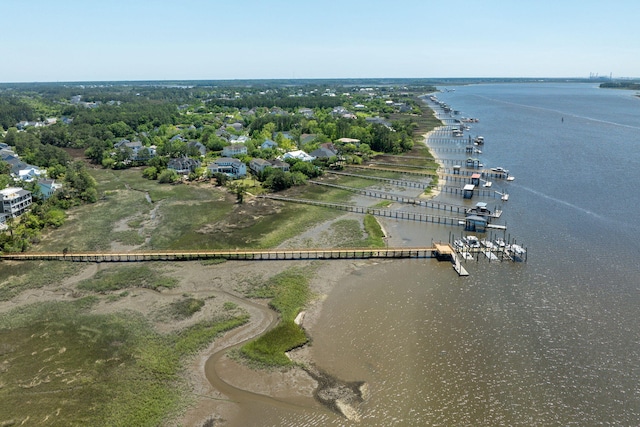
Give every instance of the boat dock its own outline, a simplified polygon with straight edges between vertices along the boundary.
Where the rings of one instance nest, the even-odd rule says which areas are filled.
[[[434,245],[436,254],[437,253],[440,258],[447,258],[451,260],[454,269],[459,276],[468,276],[469,274],[465,268],[462,265],[458,257],[458,253],[456,251],[450,244],[437,243]]]

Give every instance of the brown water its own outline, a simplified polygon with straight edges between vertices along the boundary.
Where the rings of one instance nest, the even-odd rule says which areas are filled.
[[[363,268],[348,277],[328,295],[319,320],[312,330],[312,351],[319,367],[346,381],[367,381],[371,394],[360,407],[362,421],[358,424],[314,407],[296,409],[260,404],[243,406],[237,426],[545,426],[640,425],[640,246],[636,191],[637,167],[640,163],[640,100],[632,94],[600,90],[588,85],[483,85],[463,87],[439,97],[468,116],[481,118],[472,131],[485,137],[483,160],[488,166],[506,166],[517,179],[512,183],[494,182],[494,186],[511,194],[500,222],[508,224],[508,233],[529,249],[528,263],[474,261],[464,265],[472,276],[459,279],[449,264],[430,260],[406,260],[381,263]],[[396,245],[417,246],[436,240],[447,240],[450,230],[459,236],[462,230],[390,220],[385,226]]]

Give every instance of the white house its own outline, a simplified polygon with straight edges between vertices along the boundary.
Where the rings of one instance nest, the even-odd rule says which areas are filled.
[[[311,156],[305,152],[301,150],[298,150],[294,151],[288,152],[283,155],[283,160],[285,160],[289,158],[293,158],[308,162],[315,160],[315,157]]]
[[[16,217],[24,213],[32,203],[32,194],[30,191],[16,187],[10,187],[0,191],[1,202],[0,209],[0,213],[4,213],[7,216]]]

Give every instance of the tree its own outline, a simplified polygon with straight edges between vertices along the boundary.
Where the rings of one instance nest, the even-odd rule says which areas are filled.
[[[228,182],[229,178],[226,174],[218,172],[217,172],[213,174],[213,176],[216,180],[216,186],[224,186]]]
[[[73,198],[74,196],[86,202],[92,203],[97,201],[97,184],[95,180],[88,172],[81,161],[74,161],[67,169],[65,177],[65,181],[71,189]]]
[[[230,186],[230,187],[233,193],[236,195],[238,204],[242,204],[244,199],[244,195],[248,187],[246,185],[239,183],[235,183]]]
[[[173,170],[169,169],[165,169],[159,174],[158,178],[158,182],[161,183],[172,183],[178,180],[178,174]]]
[[[290,173],[286,173],[280,169],[272,169],[269,174],[264,183],[264,186],[270,189],[275,192],[284,190],[290,188],[294,183]]]
[[[150,167],[145,168],[142,173],[143,177],[151,180],[155,180],[158,179],[158,170],[157,168],[153,166],[148,166]]]
[[[131,128],[128,124],[123,121],[118,121],[108,126],[108,129],[117,137],[121,138],[133,133],[132,129]]]

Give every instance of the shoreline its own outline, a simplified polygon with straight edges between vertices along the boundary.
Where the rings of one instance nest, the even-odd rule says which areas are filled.
[[[366,393],[367,384],[354,384],[353,388],[360,390],[360,396],[355,391],[347,404],[338,399],[333,400],[334,406],[326,404],[320,408],[317,396],[321,381],[308,344],[291,352],[290,356],[296,363],[307,367],[296,366],[279,372],[263,371],[256,371],[221,354],[242,342],[235,336],[243,333],[231,331],[199,354],[191,365],[191,381],[196,380],[195,389],[202,398],[180,418],[180,425],[191,426],[200,426],[211,420],[222,421],[231,426],[245,405],[251,405],[250,401],[241,402],[233,399],[216,389],[210,380],[209,370],[213,369],[220,375],[220,379],[235,389],[240,395],[244,394],[251,395],[264,393],[266,399],[272,399],[275,405],[283,399],[298,402],[306,402],[307,406],[324,410],[333,407],[334,413],[341,413],[345,418],[355,421],[359,418],[357,405]],[[375,261],[363,261],[346,260],[325,262],[318,270],[309,284],[310,289],[316,296],[303,313],[300,324],[312,340],[316,328],[322,312],[324,301],[339,282],[365,267],[379,263]],[[428,140],[437,128],[424,134],[422,143],[430,149]],[[314,235],[314,229],[323,230],[328,225],[324,223],[302,234],[307,235]],[[387,241],[391,238],[383,221],[378,221]],[[430,199],[439,196],[439,191],[435,189],[429,194],[420,196]],[[439,157],[429,150],[435,161],[442,167]],[[227,375],[219,374],[221,370],[216,364],[222,364]],[[233,391],[231,397],[238,397]],[[295,383],[297,387],[287,387]],[[247,377],[251,377],[251,381],[246,381]],[[298,235],[293,241],[302,237]]]

